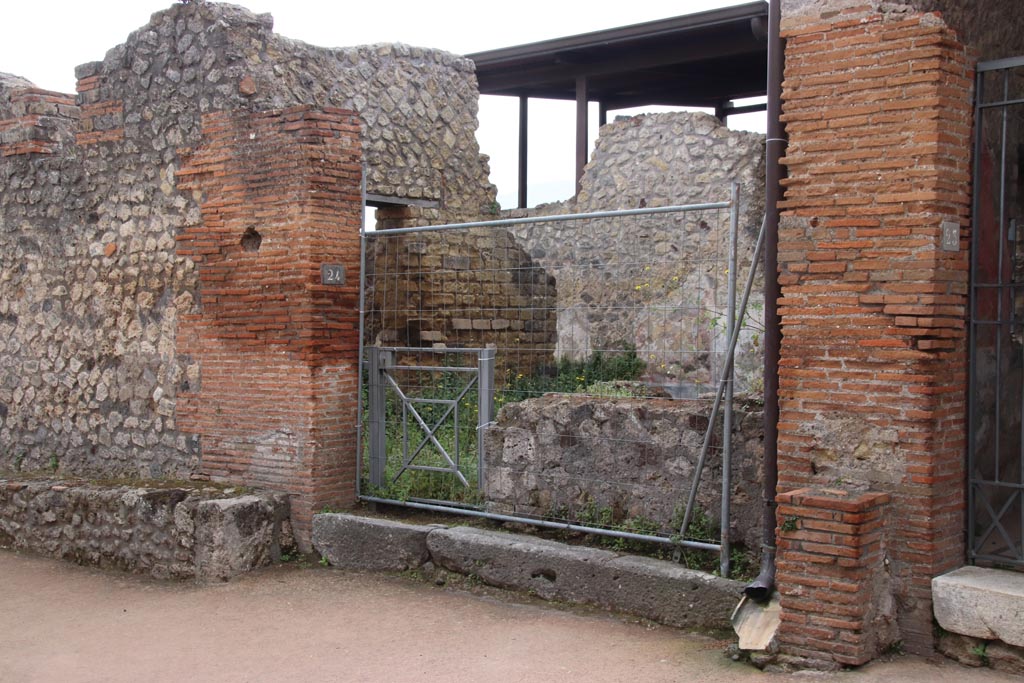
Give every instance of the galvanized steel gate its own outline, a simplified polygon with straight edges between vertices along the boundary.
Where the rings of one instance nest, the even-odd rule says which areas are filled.
[[[464,449],[460,439],[466,424],[466,413],[470,412],[470,427],[476,435],[491,422],[493,411],[495,353],[493,349],[428,350],[438,356],[441,362],[427,365],[405,364],[395,361],[403,353],[421,354],[425,349],[371,347],[366,350],[368,363],[369,455],[369,481],[372,486],[380,488],[398,481],[408,472],[435,472],[447,474],[468,489],[480,486],[484,479],[484,440],[476,438],[476,459],[468,464],[463,457]],[[401,457],[393,472],[388,472],[388,393],[397,398],[398,412],[394,417],[400,423]],[[430,376],[432,385],[450,385],[447,394],[421,396],[422,381],[415,378],[425,373]],[[438,431],[451,423],[451,443],[443,443],[438,437]],[[475,411],[466,411],[461,408],[471,393],[475,395]],[[457,364],[452,360],[468,359],[476,364]]]
[[[1024,230],[1024,57],[979,64],[976,87],[971,299],[968,477],[968,554],[973,563],[1024,567]]]

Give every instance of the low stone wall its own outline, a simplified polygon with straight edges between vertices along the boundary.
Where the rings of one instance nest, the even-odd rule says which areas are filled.
[[[24,481],[0,480],[0,547],[26,550],[74,562],[150,575],[162,579],[227,579],[242,572],[280,560],[282,546],[292,546],[287,495],[266,493],[227,497],[224,491],[211,487],[197,490],[181,488],[107,487],[51,481]]]
[[[556,515],[584,521],[595,515],[620,523],[641,518],[657,524],[663,533],[675,532],[693,479],[711,409],[711,399],[684,400],[604,398],[551,394],[505,406],[499,413],[497,423],[485,432],[487,460],[484,495],[494,512],[534,515]],[[763,408],[754,402],[738,401],[733,423],[731,538],[756,552],[761,545],[761,460],[763,436]],[[714,527],[720,524],[721,490],[721,434],[716,435],[702,474],[696,503]]]

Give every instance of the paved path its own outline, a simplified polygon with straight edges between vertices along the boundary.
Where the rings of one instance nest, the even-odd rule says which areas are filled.
[[[167,681],[443,681],[447,683],[501,681],[661,682],[812,681],[956,683],[1017,680],[1006,676],[908,657],[841,674],[802,673],[795,677],[767,675],[722,657],[722,641],[687,635],[673,629],[630,623],[606,615],[580,613],[443,588],[400,577],[361,574],[318,568],[276,567],[219,585],[168,584],[0,550],[0,681],[126,681],[152,683]]]

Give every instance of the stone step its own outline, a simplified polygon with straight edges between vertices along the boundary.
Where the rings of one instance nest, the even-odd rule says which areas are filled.
[[[998,640],[1014,646],[1024,647],[1024,574],[1010,571],[967,566],[932,579],[933,606],[936,619],[941,627],[950,632],[990,640]]]
[[[590,605],[646,618],[664,624],[689,630],[712,631],[730,629],[729,617],[741,596],[742,584],[665,561],[623,554],[601,549],[576,546],[530,536],[468,527],[423,526],[340,513],[314,515],[312,544],[333,567],[398,571],[422,567],[430,563],[436,567],[474,577],[488,585],[530,593],[544,599]]]

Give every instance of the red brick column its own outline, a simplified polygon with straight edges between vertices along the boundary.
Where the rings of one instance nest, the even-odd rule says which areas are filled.
[[[777,580],[783,612],[778,638],[782,651],[791,656],[829,660],[845,665],[860,665],[874,658],[878,651],[895,641],[895,610],[888,586],[888,574],[884,566],[883,543],[884,514],[890,495],[874,492],[857,494],[835,489],[813,489],[805,488],[777,496],[778,530]]]
[[[200,285],[194,313],[180,319],[177,351],[200,369],[179,398],[176,415],[180,431],[197,435],[201,452],[198,471],[214,479],[268,487],[292,493],[292,519],[300,544],[308,546],[312,514],[326,505],[343,506],[354,501],[358,360],[359,227],[361,223],[361,156],[357,115],[344,110],[297,107],[282,111],[214,113],[203,118],[203,143],[178,173],[178,189],[201,193],[202,222],[185,228],[178,238],[177,254],[196,263]],[[322,284],[323,265],[340,266],[344,271],[343,284]]]
[[[903,643],[913,652],[928,652],[932,643],[930,578],[963,563],[964,453],[966,437],[966,317],[968,274],[972,76],[966,51],[937,15],[901,12],[879,13],[865,5],[823,18],[785,17],[786,58],[783,111],[789,144],[784,162],[788,168],[779,241],[780,312],[783,330],[780,373],[779,492],[840,481],[892,493],[894,512],[889,547]],[[959,226],[959,248],[948,252],[942,245],[942,223]]]

